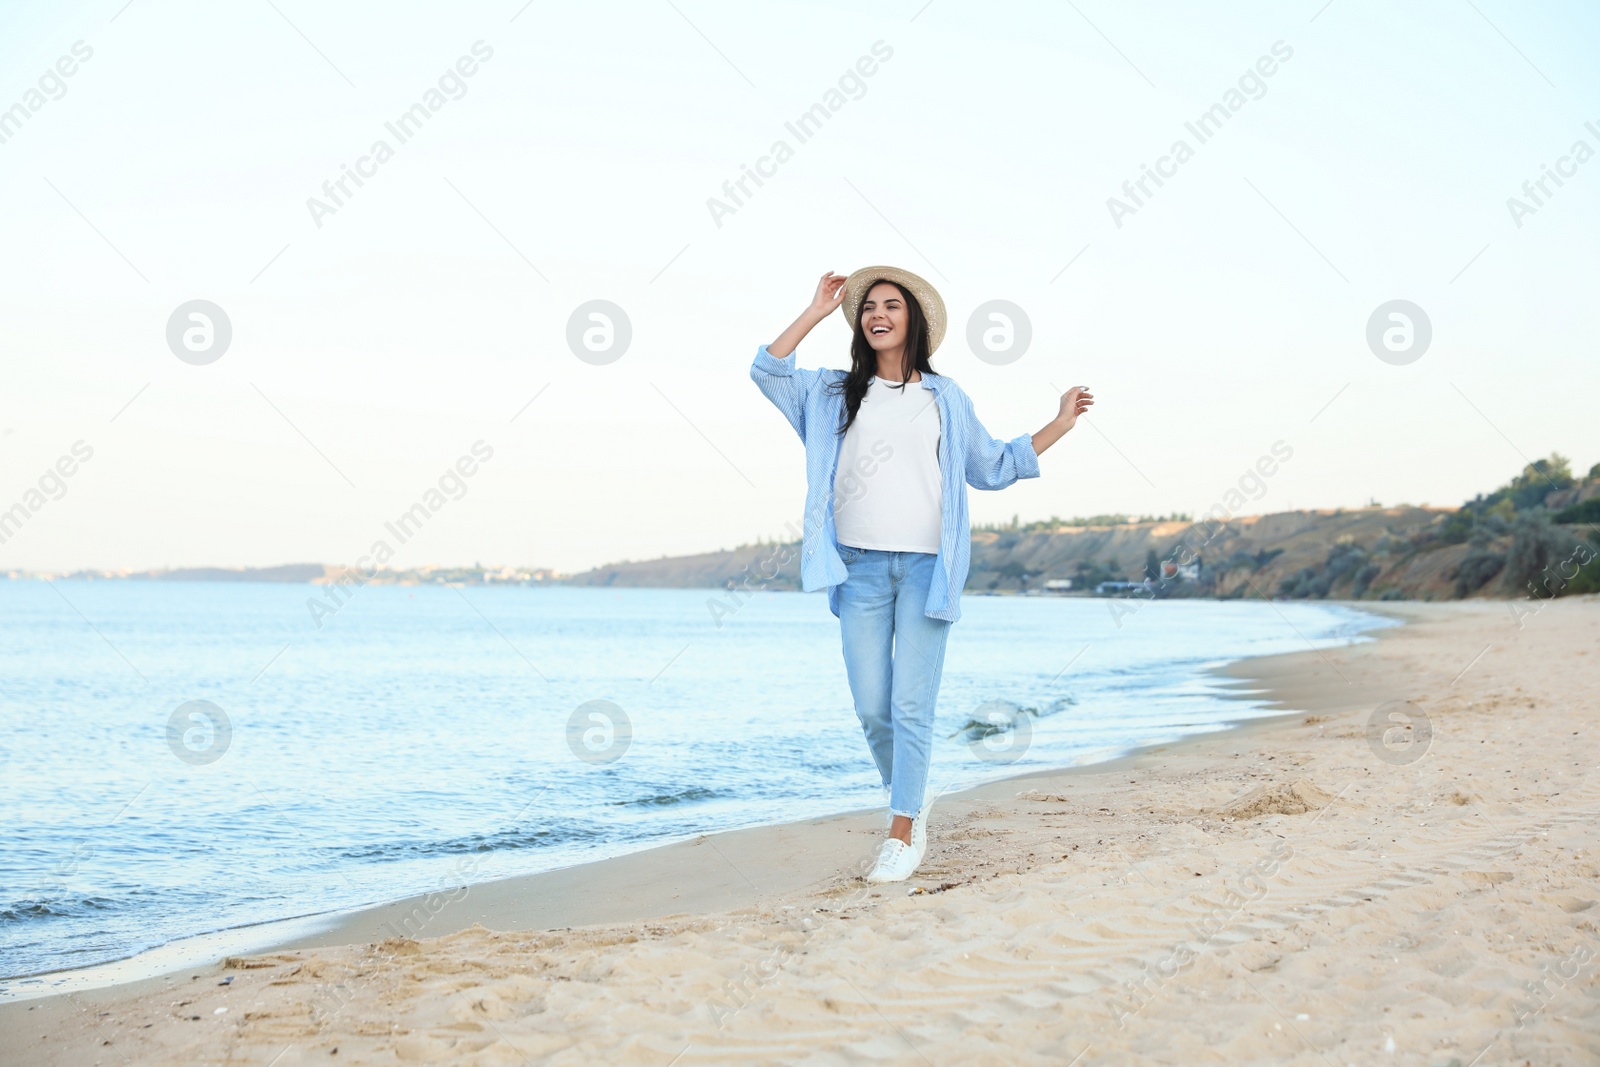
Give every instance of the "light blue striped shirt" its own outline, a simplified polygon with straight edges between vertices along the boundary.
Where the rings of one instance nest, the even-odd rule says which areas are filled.
[[[923,373],[920,385],[935,392],[942,426],[938,455],[941,478],[941,541],[924,614],[952,622],[960,618],[959,600],[970,567],[971,537],[966,487],[999,491],[1021,478],[1039,477],[1038,458],[1028,433],[1005,442],[991,437],[976,416],[970,398],[947,376]],[[847,377],[845,371],[829,368],[799,369],[796,352],[780,360],[760,345],[750,371],[751,378],[788,420],[805,444],[807,489],[802,541],[801,578],[803,591],[829,590],[829,607],[837,617],[839,589],[849,574],[836,549],[833,496],[841,439],[837,431],[844,418],[844,396],[827,389],[828,383]]]

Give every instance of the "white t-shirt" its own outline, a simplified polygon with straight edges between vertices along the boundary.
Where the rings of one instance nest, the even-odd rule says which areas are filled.
[[[844,545],[869,549],[937,553],[940,547],[942,486],[938,458],[941,426],[935,393],[920,381],[906,383],[903,389],[873,376],[855,419],[843,437],[834,484],[834,514],[837,540]]]

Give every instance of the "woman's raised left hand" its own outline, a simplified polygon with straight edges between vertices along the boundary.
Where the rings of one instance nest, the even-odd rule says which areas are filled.
[[[1086,386],[1074,386],[1062,394],[1057,420],[1065,432],[1073,427],[1078,417],[1084,413],[1094,402],[1092,394]]]

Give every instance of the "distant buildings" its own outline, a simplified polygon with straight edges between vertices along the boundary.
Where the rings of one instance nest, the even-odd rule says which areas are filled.
[[[94,580],[100,579],[273,582],[347,586],[353,580],[363,584],[423,585],[429,584],[476,585],[496,584],[530,586],[559,584],[569,576],[552,568],[499,567],[448,567],[436,565],[422,565],[412,568],[374,567],[368,570],[341,565],[307,564],[291,564],[262,568],[185,568],[142,571],[93,569],[68,572],[40,572],[18,569],[0,571],[0,579],[20,580],[33,579],[52,580],[59,579]]]
[[[1199,581],[1201,572],[1201,559],[1197,554],[1191,563],[1180,565],[1171,559],[1160,562],[1162,581]]]
[[[1151,583],[1143,582],[1115,581],[1104,581],[1097,584],[1095,588],[1095,594],[1103,596],[1124,594],[1132,591],[1145,589]]]

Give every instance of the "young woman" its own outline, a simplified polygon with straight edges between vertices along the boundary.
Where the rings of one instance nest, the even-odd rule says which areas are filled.
[[[974,413],[971,401],[954,381],[933,371],[929,359],[943,339],[947,322],[942,298],[926,280],[898,268],[875,265],[845,276],[823,274],[810,306],[772,343],[759,348],[750,372],[760,389],[783,413],[805,444],[808,482],[801,561],[802,589],[829,589],[831,611],[840,619],[844,659],[855,708],[889,800],[890,828],[868,882],[901,881],[915,872],[927,849],[926,823],[932,802],[929,777],[935,707],[949,627],[959,618],[959,599],[971,561],[966,486],[995,491],[1040,473],[1037,456],[1072,428],[1094,399],[1085,387],[1073,387],[1060,397],[1058,414],[1035,433],[1004,442],[991,438]],[[842,303],[852,324],[851,370],[799,370],[794,352],[800,341]]]

